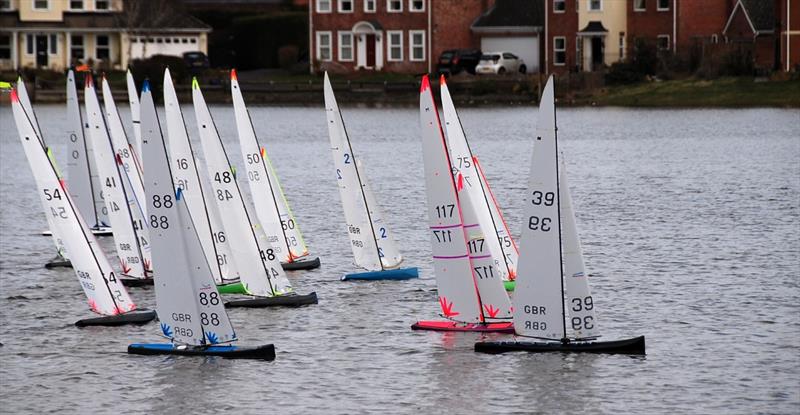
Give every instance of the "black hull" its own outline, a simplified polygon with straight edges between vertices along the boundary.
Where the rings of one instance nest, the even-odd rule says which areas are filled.
[[[45,263],[44,267],[48,269],[64,267],[65,268],[71,268],[72,266],[71,262],[69,260],[58,257],[57,257]]]
[[[317,294],[313,292],[305,295],[288,295],[273,297],[246,299],[229,301],[225,303],[225,307],[245,307],[252,308],[275,307],[279,306],[288,307],[296,307],[315,304],[318,304]]]
[[[320,265],[320,261],[319,257],[316,257],[308,259],[299,259],[292,262],[285,263],[281,263],[282,268],[285,270],[304,270],[318,268]]]
[[[120,282],[127,287],[133,287],[154,286],[154,278],[120,278]]]
[[[554,342],[481,342],[475,343],[475,352],[494,354],[516,351],[523,351],[535,353],[553,352],[580,353],[618,354],[639,355],[645,355],[645,336],[640,336],[634,338],[621,340],[600,342],[572,342],[568,343]]]
[[[135,324],[139,325],[148,323],[156,318],[156,311],[149,310],[147,311],[138,311],[130,312],[113,316],[108,316],[93,318],[79,320],[74,324],[78,327],[99,326],[118,326],[130,324]]]
[[[129,354],[146,355],[170,355],[193,356],[214,356],[233,359],[255,359],[271,361],[275,359],[275,349],[273,344],[269,344],[253,347],[221,346],[195,347],[180,348],[170,344],[130,344],[127,350]]]

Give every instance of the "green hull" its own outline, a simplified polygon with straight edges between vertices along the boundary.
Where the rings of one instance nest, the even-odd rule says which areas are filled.
[[[240,281],[239,283],[235,283],[223,285],[218,285],[217,287],[220,294],[248,294],[244,286]]]
[[[508,291],[514,291],[515,287],[515,281],[504,281],[505,290]]]

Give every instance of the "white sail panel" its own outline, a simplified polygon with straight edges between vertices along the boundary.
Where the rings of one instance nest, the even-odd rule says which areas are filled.
[[[281,197],[278,190],[273,187],[269,169],[262,155],[262,150],[258,143],[254,128],[240,90],[234,70],[231,74],[231,90],[238,136],[246,173],[258,220],[264,232],[276,253],[282,262],[291,262],[292,257],[280,219],[280,212],[277,198]]]
[[[142,138],[145,186],[149,217],[148,222],[152,239],[154,268],[157,275],[155,283],[157,311],[161,326],[162,334],[177,343],[192,345],[206,345],[236,340],[236,335],[224,308],[223,302],[216,288],[212,272],[191,219],[181,187],[174,184],[165,142],[159,124],[151,91],[146,80],[142,89],[141,113],[142,119]]]
[[[490,199],[489,208],[495,226],[497,238],[504,255],[509,274],[509,279],[515,279],[517,267],[519,259],[519,252],[516,244],[501,211],[500,206],[489,185],[477,156],[473,156],[473,161],[477,169],[481,185]]]
[[[391,232],[388,225],[384,219],[384,215],[370,187],[365,169],[360,160],[356,158],[356,164],[359,170],[362,184],[364,198],[369,210],[369,217],[371,221],[378,247],[381,261],[385,269],[397,268],[402,263],[403,259],[396,245],[393,232]]]
[[[465,196],[469,198],[475,214],[477,222],[485,234],[497,234],[497,227],[490,212],[489,203],[489,198],[481,184],[479,174],[473,161],[473,156],[444,78],[443,76],[440,81],[443,115],[454,176],[461,174],[463,189],[459,194],[461,201]],[[486,252],[491,255],[494,263],[494,269],[503,280],[508,280],[511,274],[498,239],[487,237],[484,241],[487,246]]]
[[[37,192],[42,196],[45,212],[52,220],[51,232],[55,235],[62,235],[64,244],[73,255],[71,263],[89,303],[90,309],[95,312],[106,315],[115,315],[135,310],[136,306],[129,296],[124,286],[120,283],[94,237],[75,206],[64,184],[64,180],[58,176],[56,167],[41,144],[43,138],[38,137],[32,120],[33,114],[27,115],[17,96],[16,91],[12,91],[12,108],[15,121],[25,153],[37,184]]]
[[[83,215],[84,221],[94,227],[98,225],[98,221],[94,201],[90,168],[87,156],[86,140],[84,136],[84,130],[78,97],[74,72],[69,70],[67,78],[66,90],[67,94],[67,129],[66,133],[68,137],[67,148],[67,173],[69,192],[79,212]]]
[[[351,247],[356,265],[370,271],[379,271],[383,269],[374,231],[370,224],[365,199],[362,188],[359,184],[359,176],[340,111],[326,73],[325,76],[324,93],[329,136],[338,185]]]
[[[423,157],[424,164],[427,202],[435,274],[438,288],[439,300],[444,316],[454,320],[464,322],[481,322],[483,319],[466,242],[461,213],[453,181],[448,153],[428,77],[424,76],[420,92],[420,124],[422,131]]]
[[[104,198],[113,230],[113,235],[123,274],[136,278],[146,278],[140,241],[134,228],[134,217],[130,206],[136,206],[136,200],[131,189],[126,189],[126,184],[120,171],[123,168],[116,157],[107,129],[91,77],[87,75],[87,79],[84,91],[87,119],[90,126],[90,137],[100,178],[104,191]]]
[[[561,339],[565,337],[564,329],[561,252],[560,242],[555,113],[552,76],[543,90],[539,111],[536,134],[534,138],[533,153],[524,208],[524,219],[520,245],[520,259],[514,297],[514,325],[516,333],[520,335],[552,339]]]
[[[193,99],[195,114],[211,183],[216,203],[225,214],[221,216],[226,238],[235,242],[230,245],[233,258],[236,263],[242,282],[249,294],[261,296],[272,296],[291,292],[292,288],[271,245],[265,239],[260,239],[250,220],[243,197],[239,188],[235,172],[231,166],[220,137],[198,84],[193,80]]]
[[[221,206],[217,202],[217,195],[209,179],[209,168],[196,159],[198,169],[199,177],[202,186],[205,205],[209,216],[209,221],[212,225],[212,239],[215,245],[217,257],[217,263],[220,268],[220,280],[215,280],[217,284],[225,284],[233,282],[240,278],[235,257],[232,251],[233,240],[226,233],[220,210]]]
[[[559,185],[561,209],[563,254],[564,260],[564,278],[566,297],[566,305],[569,315],[567,326],[571,328],[576,338],[590,338],[599,336],[594,305],[585,268],[581,246],[576,224],[572,200],[567,181],[564,161],[562,156],[559,173],[560,179]]]
[[[140,104],[137,89],[131,72],[129,69],[126,74],[127,90],[129,105],[133,127],[134,135],[132,145],[135,151],[136,157],[141,158],[141,136],[140,113]]]
[[[291,254],[290,261],[309,255],[309,252],[302,237],[299,226],[290,208],[277,175],[273,167],[265,148],[261,147],[261,154],[269,173],[268,175],[272,189],[277,191],[275,197],[280,217],[280,221],[287,246]]]

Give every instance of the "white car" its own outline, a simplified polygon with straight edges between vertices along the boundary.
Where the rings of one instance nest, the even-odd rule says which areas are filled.
[[[526,73],[527,68],[523,60],[512,53],[508,52],[487,52],[482,55],[478,64],[475,70],[477,74],[502,74],[512,72]]]

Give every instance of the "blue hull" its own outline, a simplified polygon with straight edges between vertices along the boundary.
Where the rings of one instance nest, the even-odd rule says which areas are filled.
[[[274,345],[270,344],[253,347],[223,346],[189,347],[180,348],[173,344],[169,343],[162,344],[130,344],[128,347],[128,354],[149,355],[174,355],[197,356],[215,356],[236,359],[250,359],[275,360],[275,352]]]
[[[403,280],[415,278],[418,278],[418,268],[414,267],[409,268],[404,268],[388,270],[346,274],[341,279],[342,281],[351,280]]]

